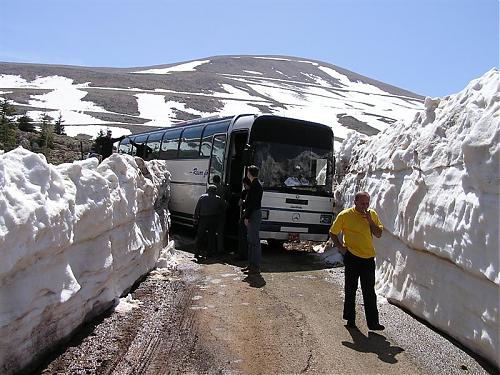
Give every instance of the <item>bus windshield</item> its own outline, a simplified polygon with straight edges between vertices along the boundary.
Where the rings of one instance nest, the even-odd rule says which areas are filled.
[[[269,142],[257,141],[253,144],[255,152],[255,164],[260,168],[259,179],[262,183],[265,190],[273,190],[297,192],[304,192],[331,194],[332,188],[332,151],[327,149],[322,149],[306,146]]]

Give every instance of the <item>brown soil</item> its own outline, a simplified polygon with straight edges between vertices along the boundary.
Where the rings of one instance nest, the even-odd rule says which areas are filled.
[[[381,305],[381,319],[389,328],[381,332],[368,331],[363,318],[361,300],[358,300],[358,329],[347,329],[341,317],[343,298],[342,283],[342,268],[328,269],[308,252],[273,250],[265,247],[261,275],[248,276],[241,271],[242,263],[236,263],[230,255],[196,264],[191,253],[179,251],[178,266],[174,271],[162,269],[154,271],[131,293],[133,299],[141,302],[140,307],[126,313],[111,312],[101,320],[90,326],[38,370],[37,374],[315,374],[385,374],[460,373],[464,367],[473,373],[486,373],[476,361],[462,352],[440,336],[395,307],[386,303]],[[176,236],[176,247],[190,250],[193,239]]]

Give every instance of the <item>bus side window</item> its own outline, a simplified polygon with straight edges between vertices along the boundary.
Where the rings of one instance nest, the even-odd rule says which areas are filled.
[[[213,137],[213,133],[209,131],[208,127],[206,127],[201,141],[200,153],[200,157],[210,157],[212,144]]]
[[[128,138],[125,138],[125,139],[121,141],[119,145],[118,152],[124,154],[130,154],[132,146],[131,145]]]
[[[164,133],[163,138],[161,145],[160,154],[159,158],[164,160],[175,159],[177,158],[178,147],[179,139],[182,129],[172,129],[174,130],[169,130]]]
[[[211,154],[212,142],[214,134],[226,133],[228,128],[231,122],[226,120],[224,121],[220,121],[208,124],[205,128],[203,132],[201,143],[200,152],[200,157],[204,158],[204,157],[208,158]]]
[[[131,143],[130,147],[131,146],[130,148],[129,155],[135,156],[136,154],[136,147],[134,147]],[[131,137],[130,139],[131,141],[135,141],[135,137]]]
[[[147,151],[149,151],[149,155],[146,155],[148,160],[154,159],[158,159],[159,158],[160,148],[161,141],[163,136],[163,132],[159,132],[157,133],[153,133],[148,137],[147,146],[151,149]]]
[[[179,145],[179,151],[178,158],[199,158],[199,153],[201,137],[201,134],[203,130],[203,126],[196,126],[194,127],[185,128],[182,133]]]
[[[132,140],[137,144],[141,145],[147,142],[148,134],[142,134],[137,136]],[[144,157],[144,155],[140,155],[137,150],[137,147],[133,146],[132,149],[132,153],[130,153],[134,156]]]
[[[224,169],[224,158],[226,143],[226,134],[220,134],[213,137],[213,143],[210,161],[210,166],[209,181],[213,181],[213,176],[219,175],[222,180]]]

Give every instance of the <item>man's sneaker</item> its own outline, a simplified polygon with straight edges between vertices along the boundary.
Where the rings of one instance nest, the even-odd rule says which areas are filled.
[[[346,327],[349,328],[357,328],[355,321],[356,320],[348,320],[346,324]]]
[[[385,329],[385,326],[384,326],[380,324],[375,324],[373,325],[368,325],[369,330],[376,331],[381,331]]]

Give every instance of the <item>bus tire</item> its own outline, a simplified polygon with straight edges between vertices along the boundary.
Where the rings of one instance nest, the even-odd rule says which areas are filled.
[[[268,239],[267,241],[270,248],[277,249],[283,249],[283,246],[285,242],[284,240],[274,239]]]

